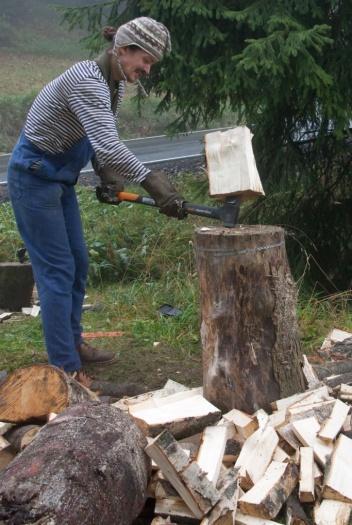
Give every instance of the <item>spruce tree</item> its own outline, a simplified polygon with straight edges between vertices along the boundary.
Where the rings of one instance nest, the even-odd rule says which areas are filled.
[[[162,98],[161,109],[167,109],[172,104],[176,105],[180,116],[176,124],[183,129],[195,128],[199,121],[208,122],[230,109],[238,115],[236,124],[244,123],[252,129],[257,163],[268,196],[248,210],[246,220],[284,224],[295,239],[291,251],[292,255],[311,254],[311,277],[316,278],[326,287],[351,287],[352,263],[350,232],[352,212],[351,152],[349,127],[352,114],[352,69],[350,55],[352,47],[352,2],[348,0],[189,0],[135,0],[126,2],[114,0],[84,9],[67,9],[65,16],[68,23],[88,28],[87,46],[95,52],[101,45],[100,31],[102,24],[117,25],[134,16],[149,15],[163,22],[171,30],[173,51],[155,70],[148,82]]]

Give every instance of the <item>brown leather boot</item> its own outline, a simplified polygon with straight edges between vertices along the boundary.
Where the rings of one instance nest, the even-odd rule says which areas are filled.
[[[84,341],[83,340],[77,349],[79,353],[82,362],[86,364],[110,364],[116,360],[116,355],[112,352],[104,349],[100,349],[93,347]]]

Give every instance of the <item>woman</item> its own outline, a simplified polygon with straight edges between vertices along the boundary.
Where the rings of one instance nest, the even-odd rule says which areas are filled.
[[[126,82],[135,82],[150,72],[151,67],[171,49],[169,32],[165,26],[151,18],[141,17],[130,21],[119,28],[113,38],[113,45],[97,61],[89,60],[77,63],[43,88],[35,100],[28,114],[24,128],[14,149],[8,168],[8,188],[18,227],[29,254],[40,299],[44,335],[50,363],[73,375],[88,387],[91,381],[82,369],[82,363],[109,363],[115,358],[113,353],[93,348],[82,340],[81,316],[88,269],[88,259],[74,186],[83,167],[91,160],[104,186],[109,185],[108,190],[119,191],[123,189],[121,178],[142,185],[156,201],[162,213],[183,219],[182,199],[161,172],[150,172],[128,149],[119,139],[116,118],[123,95]],[[103,189],[99,194],[102,199],[110,192]],[[111,31],[106,34],[111,38]]]

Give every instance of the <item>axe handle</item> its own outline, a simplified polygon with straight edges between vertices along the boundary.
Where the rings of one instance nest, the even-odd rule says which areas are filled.
[[[210,218],[219,219],[218,208],[184,202],[182,208],[189,214],[207,217]],[[126,192],[118,192],[116,195],[119,200],[123,201],[140,203],[149,206],[157,207],[155,200],[150,197],[142,196],[137,194]]]

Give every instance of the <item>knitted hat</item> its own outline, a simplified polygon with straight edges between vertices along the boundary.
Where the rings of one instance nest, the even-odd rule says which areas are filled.
[[[122,47],[132,45],[136,45],[154,57],[158,61],[162,59],[165,53],[171,52],[171,41],[168,29],[161,23],[149,17],[140,17],[134,19],[119,27],[115,35],[114,42],[114,47]]]

